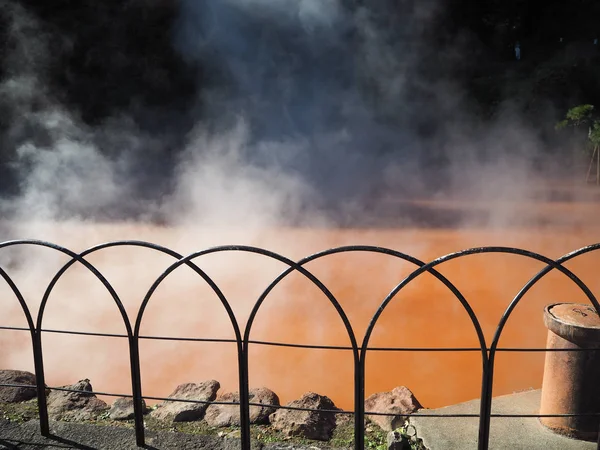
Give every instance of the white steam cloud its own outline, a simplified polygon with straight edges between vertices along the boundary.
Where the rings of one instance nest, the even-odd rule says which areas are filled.
[[[11,44],[8,59],[9,73],[0,86],[3,102],[10,112],[4,147],[12,155],[11,167],[18,167],[20,195],[2,202],[7,215],[40,219],[90,217],[111,220],[130,217],[183,223],[258,224],[347,222],[374,223],[378,220],[378,202],[389,195],[407,198],[426,192],[444,191],[455,183],[471,188],[478,178],[472,175],[494,167],[509,148],[510,157],[499,164],[526,168],[541,146],[533,133],[514,119],[486,127],[468,114],[460,91],[442,77],[432,75],[440,59],[427,33],[441,7],[437,2],[410,2],[362,6],[340,1],[292,1],[236,0],[199,2],[183,0],[180,4],[173,46],[190,65],[200,65],[205,73],[196,107],[189,112],[191,127],[175,139],[140,125],[140,119],[122,112],[94,125],[85,124],[76,110],[70,109],[54,94],[47,74],[54,60],[71,48],[71,39],[46,30],[28,11],[9,1],[11,24],[8,34]],[[526,188],[527,179],[515,180],[515,171],[507,184],[503,176],[493,176],[494,182]],[[360,214],[366,202],[372,206],[369,219]],[[408,215],[400,213],[402,223],[410,222]],[[176,156],[162,163],[167,153]]]

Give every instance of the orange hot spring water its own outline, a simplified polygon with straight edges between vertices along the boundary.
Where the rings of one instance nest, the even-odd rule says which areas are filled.
[[[174,228],[116,224],[93,225],[63,224],[51,234],[54,241],[78,250],[110,239],[140,239],[168,246],[185,253],[212,245],[238,243],[262,246],[294,259],[335,246],[360,244],[387,247],[427,260],[469,247],[496,245],[521,247],[555,258],[569,251],[600,240],[595,227],[494,229],[272,229],[251,236],[207,230],[203,236]],[[478,345],[473,327],[463,307],[442,284],[427,273],[407,286],[382,314],[369,343],[374,347],[474,347]],[[369,352],[366,362],[366,395],[401,385],[409,387],[425,407],[437,407],[471,399],[480,396],[481,356],[478,352]],[[348,350],[293,349],[252,344],[250,356],[250,385],[269,387],[279,394],[282,402],[292,401],[308,390],[328,395],[340,408],[353,408],[353,358]],[[292,274],[272,291],[255,319],[251,335],[252,340],[347,346],[350,339],[339,317],[325,296],[301,275]],[[361,252],[333,255],[306,265],[327,286],[346,311],[360,345],[370,319],[387,293],[415,267],[389,256]],[[141,335],[213,338],[233,338],[232,327],[216,296],[199,277],[182,267],[160,285],[148,307],[142,323]],[[237,364],[235,344],[142,340],[141,351],[143,394],[150,396],[167,396],[178,383],[218,379],[224,391],[237,390]],[[131,393],[126,339],[74,336],[46,333],[43,339],[47,384],[64,385],[88,377],[97,391]],[[438,270],[459,288],[476,312],[489,343],[501,315],[519,288],[544,265],[513,255],[474,255],[443,264]],[[71,269],[58,284],[48,304],[43,328],[124,333],[123,322],[102,285],[82,269]],[[196,262],[214,279],[230,302],[243,329],[250,310],[263,289],[284,269],[283,265],[255,255],[230,253],[200,257]],[[144,249],[109,249],[88,259],[107,276],[121,297],[132,320],[149,285],[173,260]],[[543,306],[554,301],[587,301],[581,292],[561,274],[551,273],[528,293],[507,324],[499,347],[544,347],[546,333],[542,320]],[[510,353],[498,355],[494,386],[495,396],[541,385],[544,353]],[[0,334],[0,368],[34,369],[28,333],[3,330]],[[15,276],[35,313],[44,284],[33,280],[50,280],[36,261],[26,270],[16,270]],[[589,254],[567,264],[595,293],[600,291],[597,269],[600,255]],[[1,289],[2,325],[25,326],[17,301],[4,285]],[[35,253],[48,257],[49,251],[35,249]],[[58,264],[66,260],[52,257],[49,263]]]

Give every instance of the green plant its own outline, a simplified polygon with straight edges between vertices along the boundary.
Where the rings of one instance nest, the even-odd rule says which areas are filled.
[[[600,146],[600,120],[595,120],[592,124],[589,132],[588,139],[592,146],[596,147]]]
[[[421,439],[417,436],[416,429],[410,422],[406,421],[403,427],[397,430],[404,436],[406,436],[410,443],[412,450],[426,450],[426,449]]]
[[[37,404],[37,400],[35,399],[29,401],[20,403],[0,403],[0,417],[13,422],[20,423],[26,422],[32,419],[38,418],[39,414]]]
[[[588,104],[583,104],[574,107],[568,110],[565,116],[565,119],[557,123],[555,127],[559,130],[570,126],[576,128],[582,125],[586,124],[591,123],[592,119],[592,115],[594,110],[594,105]]]
[[[565,119],[556,124],[556,129],[559,130],[569,127],[576,131],[583,125],[587,125],[587,138],[583,147],[584,153],[591,154],[593,155],[600,147],[600,117],[594,114],[595,106],[590,104],[583,104],[574,107],[568,110],[565,116]]]
[[[340,424],[336,427],[334,431],[331,439],[330,444],[335,447],[351,447],[354,442],[354,426],[352,422],[349,422]]]

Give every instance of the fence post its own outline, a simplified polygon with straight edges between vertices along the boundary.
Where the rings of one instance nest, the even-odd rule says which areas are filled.
[[[46,391],[41,340],[41,332],[38,328],[33,334],[33,346],[34,364],[36,380],[38,405],[40,424],[40,429],[42,436],[48,437],[50,436],[48,411],[47,406]]]
[[[492,394],[494,362],[494,352],[489,352],[488,362],[484,362],[483,377],[480,406],[480,420],[478,440],[478,450],[488,450],[489,446],[489,438],[491,422]]]
[[[144,419],[143,415],[144,411],[141,384],[141,373],[139,357],[139,342],[136,336],[129,336],[130,355],[130,359],[132,383],[132,388],[134,412],[134,419],[136,439],[137,446],[145,446],[145,438]]]
[[[241,342],[238,342],[238,355],[239,377],[240,418],[241,432],[241,446],[242,450],[251,450],[251,438],[249,404],[249,381],[248,358],[248,345],[243,346]]]
[[[355,433],[354,431],[355,439],[355,450],[364,450],[364,398],[365,386],[364,365],[359,362],[355,366],[355,395],[354,404],[355,412],[354,416],[355,422]]]

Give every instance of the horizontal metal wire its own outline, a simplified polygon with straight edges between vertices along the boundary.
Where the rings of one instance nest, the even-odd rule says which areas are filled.
[[[7,387],[24,388],[28,388],[37,389],[37,385],[24,384],[4,383],[0,383],[0,387]]]
[[[600,417],[600,413],[591,413],[569,414],[496,414],[492,413],[489,417],[496,418],[549,418],[572,417]],[[480,414],[431,414],[416,412],[417,413],[401,414],[395,414],[398,416],[420,417],[443,418],[453,418],[457,417],[472,418],[479,418]],[[382,413],[373,413],[365,412],[365,415],[387,415]]]
[[[398,352],[481,352],[481,348],[477,347],[367,347],[367,351]],[[339,350],[350,351],[354,349],[349,346],[335,346],[304,344],[274,342],[266,341],[250,340],[248,343],[258,345],[306,349]],[[600,351],[600,347],[586,348],[543,348],[513,347],[511,348],[496,348],[495,352],[570,352],[593,351]],[[182,341],[197,342],[228,343],[237,343],[236,339],[174,337],[164,336],[139,336],[138,339],[149,340]],[[128,335],[118,334],[76,331],[68,330],[42,329],[41,332],[74,335],[120,338],[128,338]],[[0,326],[0,330],[23,331],[30,331],[28,328]],[[485,350],[491,351],[490,347]]]
[[[216,338],[199,338],[177,337],[151,336],[139,336],[139,339],[148,340],[154,340],[177,341],[182,341],[201,342],[224,343],[237,343],[236,339]]]
[[[108,333],[90,332],[85,332],[65,330],[41,329],[42,332],[58,334],[76,335],[96,337],[124,338],[128,338],[128,336],[126,335]]]
[[[18,327],[0,326],[0,330],[20,331],[30,331],[30,329],[28,328]]]
[[[495,414],[491,413],[490,417],[503,418],[534,418],[557,417],[600,417],[600,413],[580,413],[574,414],[576,413],[570,414]]]
[[[47,389],[58,391],[77,393],[85,394],[90,396],[95,395],[99,395],[115,397],[133,397],[129,394],[121,394],[105,392],[93,391],[80,390],[72,389],[65,387],[47,387]]]
[[[408,417],[414,416],[419,417],[458,418],[478,418],[480,414],[456,414],[424,413],[420,411],[410,413],[386,413],[370,411],[364,411],[365,416],[386,416],[393,417],[397,416]],[[346,410],[316,409],[312,408],[293,407],[292,406],[250,402],[249,406],[300,411],[349,415],[354,415],[356,411]],[[492,413],[490,417],[495,418],[525,418],[580,417],[600,417],[600,412],[598,413],[548,414],[498,414]],[[240,406],[240,402],[235,402],[209,401],[168,397],[142,396],[146,400],[156,400],[168,402],[177,402],[199,404],[211,404],[227,406]],[[134,397],[130,394],[119,394],[96,391],[75,390],[63,387],[48,387],[45,389],[84,394],[89,396],[96,395],[129,398]],[[0,387],[37,388],[35,385],[19,384],[0,383]]]

